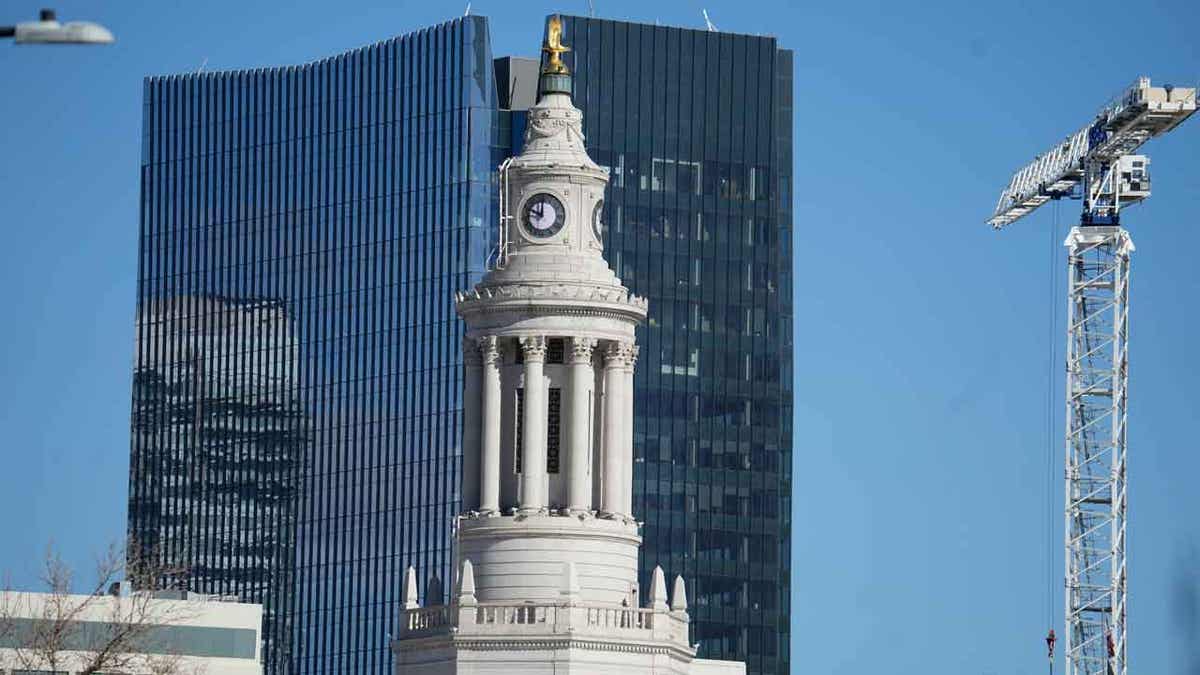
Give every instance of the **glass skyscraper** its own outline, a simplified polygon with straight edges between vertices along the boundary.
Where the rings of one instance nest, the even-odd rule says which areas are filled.
[[[536,80],[536,60],[492,59],[486,18],[471,16],[303,66],[149,78],[145,88],[139,275],[129,523],[130,539],[199,592],[236,594],[266,604],[267,673],[391,673],[387,636],[394,633],[404,568],[417,567],[428,595],[443,597],[450,587],[450,527],[458,498],[462,327],[453,312],[453,292],[470,288],[482,276],[498,219],[494,169],[519,147]],[[577,107],[583,109],[589,154],[613,171],[605,208],[605,254],[628,287],[651,302],[635,379],[635,515],[644,520],[643,585],[655,563],[685,574],[700,656],[744,660],[750,673],[788,672],[792,403],[791,268],[792,60],[775,39],[564,16]]]
[[[642,586],[656,565],[685,574],[695,634],[702,657],[744,660],[750,673],[789,672],[792,413],[792,51],[780,48],[774,38],[675,28],[581,17],[565,17],[564,42],[572,47],[575,104],[583,111],[588,154],[613,171],[605,203],[605,254],[627,287],[650,300],[648,324],[639,328],[640,355],[635,375],[634,512],[643,522]]]
[[[137,336],[132,426],[129,531],[133,545],[198,592],[234,594],[266,605],[266,667],[272,673],[388,673],[403,570],[411,564],[427,576],[429,595],[444,594],[450,567],[449,533],[458,493],[462,328],[453,311],[452,294],[473,284],[482,272],[495,215],[491,174],[496,164],[497,105],[487,23],[483,17],[468,17],[303,66],[148,78],[144,94]]]

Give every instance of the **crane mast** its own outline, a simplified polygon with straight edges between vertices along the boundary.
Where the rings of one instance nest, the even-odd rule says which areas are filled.
[[[1196,111],[1195,88],[1155,87],[1143,76],[1100,110],[1092,121],[1015,173],[1002,193],[988,224],[1000,230],[1051,200],[1066,197],[1083,200],[1079,226],[1074,226],[1064,243],[1068,251],[1065,461],[1065,650],[1068,675],[1127,675],[1126,548],[1127,477],[1126,418],[1127,413],[1129,264],[1134,247],[1130,235],[1120,224],[1120,209],[1150,197],[1149,159],[1134,152],[1150,139],[1171,131]]]

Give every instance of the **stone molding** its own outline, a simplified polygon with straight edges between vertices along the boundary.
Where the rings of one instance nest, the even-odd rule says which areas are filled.
[[[669,644],[661,644],[630,641],[613,642],[566,637],[555,639],[526,640],[512,639],[478,638],[468,635],[457,635],[454,640],[457,646],[465,650],[482,651],[556,650],[565,649],[577,649],[593,651],[665,655],[674,653],[689,661],[695,657],[694,652]]]
[[[499,516],[483,514],[464,514],[458,524],[458,539],[491,538],[510,538],[516,536],[556,536],[565,539],[589,539],[600,538],[637,547],[642,543],[638,531],[639,527],[636,521],[617,521],[601,518],[581,518],[576,515],[559,515],[549,513],[518,516]]]
[[[620,286],[610,287],[587,286],[572,284],[543,284],[510,284],[495,286],[478,287],[470,291],[456,293],[456,303],[461,310],[466,309],[478,304],[488,304],[495,301],[514,300],[550,300],[585,301],[615,304],[629,304],[644,311],[649,307],[646,299],[632,294],[628,289]]]
[[[439,648],[456,648],[465,651],[485,652],[534,650],[539,651],[573,649],[592,651],[654,655],[673,655],[688,663],[696,658],[693,650],[669,643],[624,639],[620,641],[609,641],[568,636],[558,637],[539,637],[535,639],[503,638],[446,632],[426,636],[392,640],[393,649],[399,647],[398,653]]]

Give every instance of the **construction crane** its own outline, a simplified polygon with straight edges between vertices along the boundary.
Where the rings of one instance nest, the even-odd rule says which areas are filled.
[[[1065,654],[1067,675],[1127,675],[1126,548],[1126,442],[1129,261],[1134,248],[1130,234],[1121,227],[1120,210],[1150,197],[1149,159],[1135,152],[1150,139],[1170,132],[1196,111],[1196,88],[1153,87],[1148,77],[1142,77],[1102,108],[1092,121],[1015,173],[1005,188],[988,223],[998,230],[1025,216],[1050,200],[1066,197],[1083,200],[1080,221],[1063,242],[1068,250],[1065,461]],[[1053,672],[1053,630],[1047,638]]]

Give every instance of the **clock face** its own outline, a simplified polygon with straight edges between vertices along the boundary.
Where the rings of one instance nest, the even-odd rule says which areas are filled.
[[[603,200],[599,200],[595,205],[592,216],[592,224],[595,237],[597,241],[602,243],[603,227],[602,218]]]
[[[526,230],[531,236],[542,238],[553,236],[561,230],[565,223],[565,209],[561,201],[554,196],[546,193],[542,193],[534,196],[527,201],[524,208],[523,221]]]

